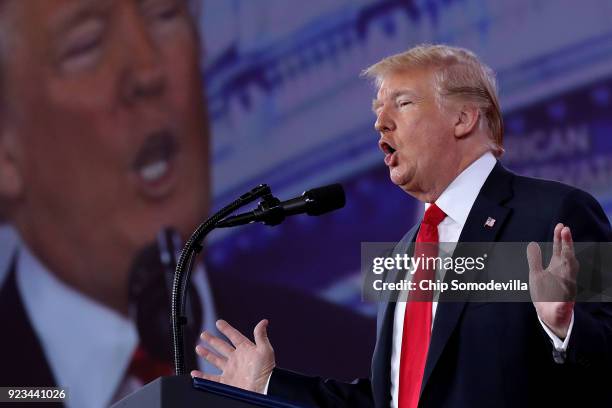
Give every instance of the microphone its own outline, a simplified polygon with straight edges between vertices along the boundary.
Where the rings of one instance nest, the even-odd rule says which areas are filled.
[[[222,228],[232,227],[255,222],[262,222],[267,225],[273,226],[279,224],[288,216],[304,213],[313,216],[321,215],[344,207],[346,201],[343,187],[339,184],[334,184],[305,191],[301,196],[282,202],[276,198],[270,195],[261,202],[255,210],[245,213],[230,217],[217,223],[215,227]]]

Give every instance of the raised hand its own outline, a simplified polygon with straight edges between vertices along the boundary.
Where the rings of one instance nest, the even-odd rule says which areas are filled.
[[[527,257],[530,271],[529,278],[530,294],[538,315],[543,322],[562,340],[566,337],[573,311],[576,289],[576,276],[579,268],[579,264],[575,256],[572,235],[569,227],[560,223],[554,228],[553,247],[553,252],[550,263],[546,269],[543,268],[541,251],[538,243],[532,242],[527,246]]]
[[[216,325],[218,330],[230,340],[232,344],[208,332],[203,332],[200,337],[207,343],[208,349],[199,345],[195,348],[197,354],[221,370],[222,375],[210,375],[197,370],[191,372],[192,376],[230,385],[255,392],[264,393],[269,378],[275,366],[275,359],[274,352],[267,335],[268,320],[261,320],[254,329],[255,344],[224,320],[217,320]]]

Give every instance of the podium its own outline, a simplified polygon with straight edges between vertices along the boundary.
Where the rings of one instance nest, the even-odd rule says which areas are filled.
[[[153,408],[167,408],[171,407],[182,408],[189,408],[193,407],[202,408],[243,408],[258,407],[281,408],[304,408],[304,407],[276,398],[205,380],[186,376],[179,376],[160,377],[119,401],[111,406],[111,408],[138,408],[142,407]]]

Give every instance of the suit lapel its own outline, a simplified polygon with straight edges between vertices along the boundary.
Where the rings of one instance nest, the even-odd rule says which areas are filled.
[[[0,350],[0,358],[3,368],[0,372],[0,384],[9,384],[15,386],[55,386],[56,383],[38,338],[34,331],[18,290],[16,279],[16,256],[14,256],[6,279],[0,293],[0,319],[3,323],[4,333],[8,333],[3,339],[3,346]]]
[[[495,242],[511,210],[501,205],[513,195],[511,186],[513,175],[503,168],[498,162],[485,182],[469,214],[463,229],[456,249],[453,256],[461,256],[464,251],[461,247],[461,243],[474,242],[491,243]],[[421,390],[422,393],[442,353],[459,321],[466,304],[465,301],[452,302],[442,299],[437,308]],[[445,282],[458,276],[451,271],[446,272]]]
[[[417,224],[403,237],[395,247],[393,251],[393,257],[397,254],[403,255],[404,254],[412,255],[414,251],[414,245],[421,222],[420,219]],[[402,279],[405,278],[406,270],[401,270],[393,269],[384,280],[387,282],[398,282]],[[393,292],[394,295],[390,294],[386,294],[385,303],[394,302],[398,299],[394,299],[395,292]]]
[[[385,294],[386,298],[380,300],[377,321],[377,340],[372,361],[372,385],[374,401],[377,407],[389,406],[390,402],[391,377],[390,379],[394,315],[395,315],[396,299],[392,298],[390,294]],[[402,239],[394,249],[393,254],[412,254],[413,250],[413,246],[420,223],[419,221]],[[400,271],[392,270],[385,279],[386,282],[396,282],[403,278]]]

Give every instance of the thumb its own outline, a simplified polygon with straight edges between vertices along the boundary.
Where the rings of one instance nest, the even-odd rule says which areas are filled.
[[[527,259],[530,271],[531,272],[539,272],[543,269],[542,262],[542,256],[540,247],[538,243],[534,242],[530,242],[527,248]]]
[[[271,346],[267,333],[267,327],[269,323],[267,319],[263,319],[258,323],[254,329],[254,336],[255,342],[257,346]]]

